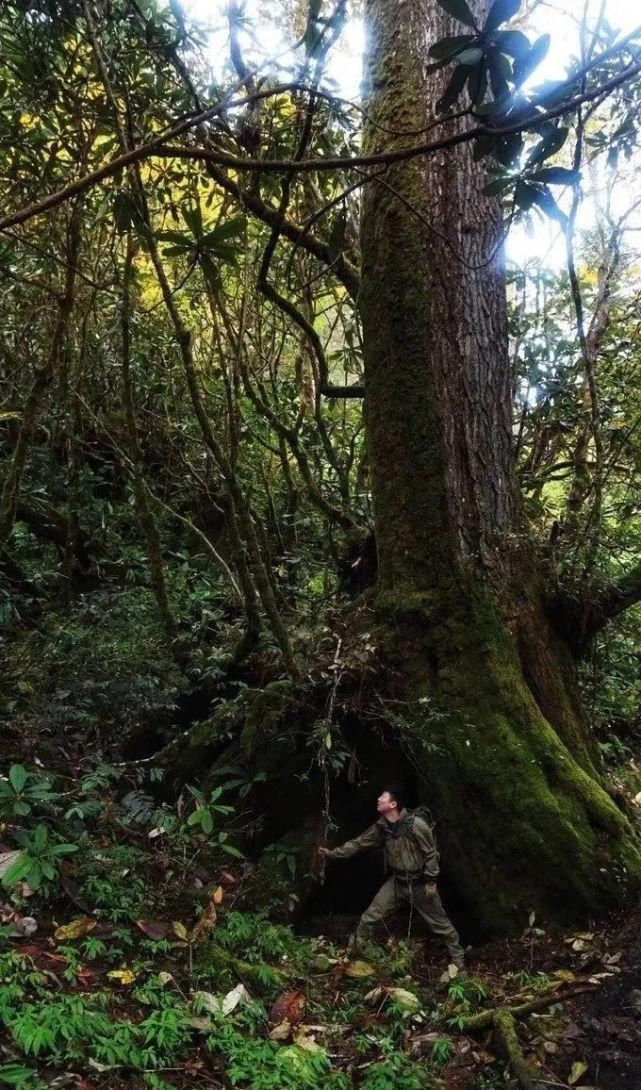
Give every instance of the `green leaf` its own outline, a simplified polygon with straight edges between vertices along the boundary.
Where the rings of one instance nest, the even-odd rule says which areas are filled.
[[[170,257],[179,256],[183,256],[187,254],[192,254],[194,250],[194,244],[186,241],[185,243],[168,247],[164,252],[166,256]]]
[[[515,60],[514,71],[514,82],[517,87],[521,86],[544,58],[549,50],[551,39],[549,34],[544,34],[534,42],[529,52],[523,56],[519,57]]]
[[[515,190],[515,204],[523,211],[529,211],[536,201],[536,189],[524,181],[518,180]]]
[[[53,856],[66,855],[74,853],[79,850],[79,846],[71,843],[54,844],[50,849],[50,854]]]
[[[512,183],[514,179],[510,176],[495,178],[482,189],[485,196],[495,196],[500,194],[506,190]]]
[[[508,81],[511,77],[512,73],[512,68],[510,63],[506,56],[497,49],[493,49],[487,53],[487,63],[488,63],[492,93],[495,99],[503,99],[510,95],[510,91]]]
[[[19,816],[26,816],[31,813],[31,806],[27,802],[23,801],[17,801],[14,806],[14,813]]]
[[[233,846],[227,843],[221,843],[220,846],[227,854],[235,858],[244,859],[243,853]]]
[[[31,867],[32,862],[26,852],[22,852],[9,866],[4,873],[2,877],[2,884],[5,888],[9,889],[16,883],[24,878]]]
[[[38,851],[42,851],[46,846],[48,839],[48,830],[46,826],[40,823],[36,828],[33,837],[33,842],[34,848]]]
[[[471,71],[468,80],[468,92],[470,96],[471,103],[476,107],[482,103],[486,96],[488,81],[488,72],[487,65],[484,59],[475,69]]]
[[[192,209],[183,209],[182,211],[184,220],[192,233],[199,241],[203,235],[203,230],[202,215],[199,205]]]
[[[217,267],[209,254],[205,253],[201,253],[199,260],[202,272],[207,284],[214,294],[219,289],[221,282]]]
[[[469,73],[465,67],[458,64],[441,98],[436,105],[439,112],[443,112],[455,103],[465,87]]]
[[[28,774],[24,766],[17,764],[10,766],[9,775],[9,780],[14,789],[15,793],[18,794],[23,790],[28,778]]]
[[[476,29],[476,25],[474,17],[466,1],[467,0],[438,0],[439,6],[448,14],[452,16],[465,25],[472,27]]]
[[[519,133],[512,136],[504,138],[497,143],[494,152],[494,156],[501,165],[509,169],[521,157],[523,146],[523,138]]]
[[[530,176],[532,180],[541,181],[549,184],[558,185],[574,185],[580,180],[581,176],[579,171],[569,169],[561,167],[547,167],[539,170]]]
[[[530,41],[526,35],[522,32],[517,30],[506,30],[494,32],[492,39],[501,51],[515,57],[520,57],[525,55],[530,49]]]
[[[203,241],[210,240],[221,242],[244,234],[246,221],[244,216],[235,216],[227,219],[220,223],[211,231],[205,235]]]
[[[567,224],[567,217],[557,204],[551,192],[545,187],[537,188],[534,192],[534,198],[533,203],[545,214],[550,218],[555,219],[564,226]]]
[[[530,153],[526,161],[526,167],[532,166],[543,161],[561,150],[565,143],[569,134],[569,129],[564,126],[550,126],[545,130],[541,129],[541,135],[542,139]]]
[[[476,36],[468,34],[444,38],[434,44],[429,50],[429,54],[437,59],[442,60],[450,59],[472,42],[476,40]]]
[[[457,59],[459,63],[466,66],[473,66],[478,65],[483,58],[483,50],[477,47],[473,48],[467,49],[460,53]]]
[[[207,809],[202,812],[201,823],[202,831],[207,835],[213,831],[214,825],[212,813]]]
[[[23,1084],[30,1084],[37,1076],[37,1072],[32,1069],[26,1068],[22,1064],[10,1063],[0,1067],[0,1082],[9,1086],[19,1087]]]
[[[521,0],[494,0],[489,12],[483,29],[486,32],[490,32],[513,17],[519,10],[521,6]]]

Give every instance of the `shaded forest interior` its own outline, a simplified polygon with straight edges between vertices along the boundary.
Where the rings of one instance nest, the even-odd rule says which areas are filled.
[[[641,122],[641,26],[618,0],[561,0],[554,26],[537,0],[219,0],[207,9],[192,0],[9,0],[0,6],[0,846],[0,1083],[20,1090],[229,1087],[245,1090],[495,1090],[499,1087],[632,1090],[641,1086],[638,917],[641,876],[641,414],[639,127]],[[413,911],[399,912],[363,950],[346,947],[357,920],[387,876],[380,849],[340,862],[322,856],[375,822],[378,794],[395,784],[433,829],[440,854],[439,892],[468,949],[467,969],[456,968]]]

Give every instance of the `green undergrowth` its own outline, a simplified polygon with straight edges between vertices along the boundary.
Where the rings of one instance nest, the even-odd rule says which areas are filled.
[[[187,787],[175,802],[162,801],[160,774],[152,769],[133,775],[109,764],[90,768],[74,779],[14,763],[0,780],[2,915],[0,933],[0,1084],[23,1090],[45,1090],[71,1075],[83,1089],[142,1087],[165,1090],[202,1085],[257,1090],[432,1090],[455,1052],[456,1017],[485,1003],[485,993],[462,979],[436,990],[425,978],[415,947],[405,941],[365,950],[363,961],[348,962],[343,951],[322,937],[305,938],[244,903],[253,868],[233,841],[231,819],[237,815],[228,800],[245,786],[241,769],[227,768],[208,792]],[[427,1036],[427,1044],[417,1053],[417,1042]]]

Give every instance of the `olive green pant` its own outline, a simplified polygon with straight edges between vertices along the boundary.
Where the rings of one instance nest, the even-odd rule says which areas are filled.
[[[361,917],[357,926],[355,937],[357,943],[370,937],[374,926],[388,916],[402,903],[409,903],[427,924],[432,933],[444,941],[452,962],[462,966],[464,954],[457,931],[447,916],[437,891],[430,895],[426,893],[424,884],[408,886],[391,876],[380,889],[369,906]]]

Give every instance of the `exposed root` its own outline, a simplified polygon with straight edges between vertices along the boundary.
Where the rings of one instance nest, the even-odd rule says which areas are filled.
[[[468,1017],[460,1022],[460,1029],[467,1032],[473,1032],[487,1028],[491,1028],[497,1047],[509,1064],[522,1090],[539,1090],[545,1083],[538,1078],[536,1072],[526,1059],[519,1043],[516,1020],[535,1011],[544,1009],[571,996],[594,990],[590,985],[583,985],[560,994],[556,991],[525,1003],[510,1007],[493,1008]]]

